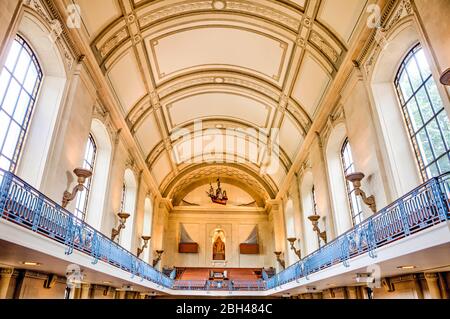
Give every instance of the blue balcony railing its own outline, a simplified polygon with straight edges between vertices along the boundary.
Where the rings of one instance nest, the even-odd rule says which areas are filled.
[[[367,253],[372,258],[376,257],[376,249],[383,246],[416,233],[437,224],[450,220],[449,204],[450,186],[450,172],[439,177],[433,178],[402,197],[350,230],[316,251],[266,281],[266,288],[271,289],[304,277],[342,262],[345,267],[350,267],[349,262],[351,258]]]
[[[132,278],[136,276],[168,288],[173,287],[173,280],[163,274],[99,232],[45,196],[12,173],[0,169],[0,217],[65,245],[66,249],[65,254],[70,255],[76,250],[92,256],[92,264],[96,264],[100,260],[130,273]]]
[[[267,280],[248,281],[236,280],[218,282],[206,280],[180,281],[171,279],[82,221],[13,174],[0,169],[0,217],[65,245],[67,256],[76,250],[92,256],[92,263],[95,264],[100,260],[129,272],[132,278],[136,276],[150,281],[164,287],[179,290],[200,290],[259,291],[271,289],[314,273],[340,263],[349,268],[351,258],[367,253],[372,258],[376,257],[376,249],[435,225],[450,220],[449,203],[450,187],[450,173],[432,179],[399,199],[379,212],[308,256]]]

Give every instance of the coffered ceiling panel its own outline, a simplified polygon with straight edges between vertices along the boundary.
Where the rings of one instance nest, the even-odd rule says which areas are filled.
[[[290,0],[290,2],[292,2],[298,5],[303,8],[305,7],[306,0]]]
[[[159,36],[148,41],[149,51],[151,55],[152,66],[157,82],[163,81],[167,79],[184,73],[209,69],[230,69],[243,72],[249,72],[278,83],[283,79],[286,70],[287,58],[292,47],[286,42],[269,34],[249,29],[239,25],[196,25]]]
[[[281,185],[283,181],[287,174],[283,167],[281,163],[278,164],[274,164],[272,168],[268,173],[268,174],[273,181],[274,181],[276,185]]]
[[[178,164],[189,162],[197,162],[195,163],[219,161],[220,162],[249,162],[258,165],[263,151],[266,149],[256,139],[243,137],[238,134],[233,135],[229,134],[222,130],[213,130],[210,132],[205,132],[200,135],[195,134],[186,136],[174,144],[174,154],[176,154],[176,160]]]
[[[130,131],[134,136],[156,184],[165,192],[177,182],[180,175],[193,166],[209,166],[213,160],[234,173],[228,176],[230,183],[244,174],[251,175],[273,197],[293,165],[304,140],[310,129],[332,82],[344,62],[357,26],[363,24],[362,19],[368,0],[90,0],[66,0],[80,4],[84,28],[78,30],[92,50],[100,69],[108,81]],[[229,128],[256,129],[266,140],[256,140],[253,134],[224,134]],[[200,178],[198,174],[187,178],[186,183],[193,183],[192,179]],[[202,128],[196,127],[198,120],[202,120]],[[278,139],[271,144],[266,139]]]
[[[305,57],[296,82],[292,95],[303,107],[310,117],[313,117],[331,79],[329,75],[326,71],[312,56],[308,54]]]
[[[158,127],[156,120],[153,113],[152,113],[144,119],[141,124],[136,131],[135,136],[140,146],[144,156],[147,156],[151,151],[162,139]]]
[[[208,118],[227,118],[241,121],[243,120],[257,127],[266,127],[271,108],[267,106],[260,101],[241,95],[225,92],[209,92],[186,97],[167,106],[171,127],[175,127],[197,119]]]
[[[151,172],[156,181],[158,185],[160,185],[166,177],[172,170],[171,164],[171,161],[167,153],[163,152],[157,159],[154,163],[152,167]]]
[[[283,120],[280,130],[279,135],[279,142],[285,151],[292,161],[294,160],[297,153],[300,147],[304,140],[303,135],[301,131],[298,127],[288,115],[286,115]]]
[[[132,51],[133,50],[128,50],[110,69],[108,76],[114,91],[120,103],[125,114],[142,98],[146,95],[146,91],[136,58]]]
[[[105,27],[116,19],[121,16],[122,13],[119,4],[117,0],[73,0],[76,5],[77,3],[80,7],[80,11],[83,23],[90,37],[92,38],[100,32]]]
[[[318,20],[337,33],[340,38],[346,43],[348,43],[353,33],[358,20],[363,13],[367,0],[323,0],[318,14]]]

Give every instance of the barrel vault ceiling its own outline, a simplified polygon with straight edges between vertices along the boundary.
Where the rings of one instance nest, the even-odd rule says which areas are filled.
[[[324,96],[329,89],[354,37],[354,31],[366,9],[367,0],[300,0],[284,1],[262,0],[164,0],[160,1],[136,0],[67,0],[79,5],[81,9],[83,38],[88,39],[90,46],[147,164],[163,196],[180,196],[173,192],[184,192],[182,185],[196,184],[193,177],[204,180],[218,175],[225,168],[211,164],[217,156],[234,159],[237,164],[227,165],[227,178],[255,183],[254,191],[265,194],[257,197],[274,198],[296,157]],[[246,143],[249,149],[257,149],[256,153],[245,157],[225,142],[214,148],[186,155],[183,148],[190,143],[206,144],[224,133],[226,128],[257,129],[263,128],[265,137],[235,134],[233,143]],[[277,171],[261,172],[261,168],[274,151],[281,160]],[[198,133],[208,128],[216,130],[201,138]],[[190,133],[186,135],[177,134],[180,128],[188,129]],[[265,140],[280,142],[277,150]],[[194,122],[202,119],[202,128]]]

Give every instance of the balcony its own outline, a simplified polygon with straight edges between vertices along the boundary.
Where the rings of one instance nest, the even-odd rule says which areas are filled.
[[[107,264],[126,273],[134,280],[147,281],[156,285],[151,288],[163,290],[167,293],[177,295],[196,294],[203,295],[213,293],[226,295],[231,292],[235,295],[271,295],[283,285],[299,286],[302,279],[307,279],[314,274],[330,269],[338,265],[347,268],[360,256],[376,260],[379,250],[400,243],[409,238],[441,226],[447,227],[450,216],[449,208],[450,180],[449,173],[430,180],[394,202],[363,222],[313,253],[266,281],[228,281],[218,282],[206,280],[194,281],[174,281],[137,257],[63,208],[10,172],[0,171],[0,220],[18,226],[13,230],[23,229],[39,234],[39,238],[45,238],[53,242],[57,242],[65,247],[65,255],[70,256],[75,252],[89,258],[94,271],[108,272],[104,269],[95,269],[96,264]],[[32,236],[22,242],[27,242],[30,249],[34,249]],[[441,240],[445,245],[449,243],[448,236]],[[9,241],[13,242],[14,235],[10,235]],[[439,238],[432,239],[437,242]]]
[[[75,250],[91,257],[91,263],[94,265],[101,261],[129,273],[133,277],[138,277],[149,281],[165,288],[171,288],[173,284],[172,280],[122,247],[63,208],[10,172],[0,171],[0,219],[6,220],[59,243],[66,247],[65,254],[70,256]]]

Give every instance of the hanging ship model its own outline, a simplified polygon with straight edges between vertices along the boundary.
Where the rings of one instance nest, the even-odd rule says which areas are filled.
[[[228,200],[227,194],[225,190],[222,190],[220,180],[218,177],[217,182],[217,187],[216,191],[210,182],[210,187],[209,192],[206,192],[209,198],[210,197],[212,201],[212,202],[217,204],[226,205]]]

